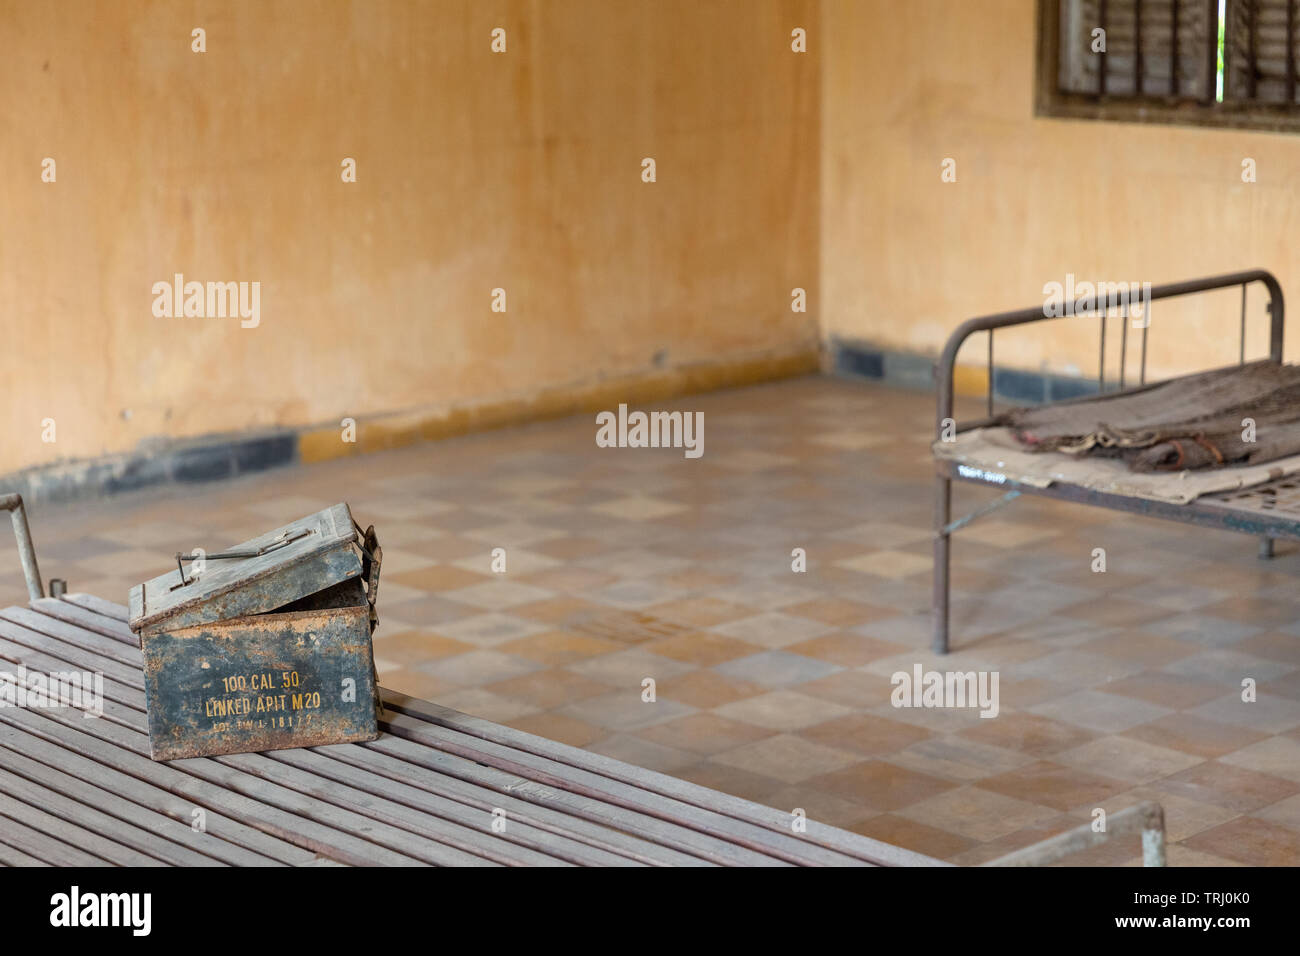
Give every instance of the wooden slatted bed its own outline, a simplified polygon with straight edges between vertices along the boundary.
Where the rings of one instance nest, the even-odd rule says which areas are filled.
[[[140,652],[124,608],[88,594],[66,594],[0,610],[0,669],[57,672],[73,669],[103,673],[104,715],[91,719],[77,709],[0,707],[0,863],[7,865],[596,865],[600,866],[803,865],[860,866],[945,865],[940,861],[808,819],[805,833],[794,833],[792,812],[764,806],[385,690],[381,737],[373,742],[161,762],[150,760]],[[504,831],[493,830],[494,811],[505,819]]]

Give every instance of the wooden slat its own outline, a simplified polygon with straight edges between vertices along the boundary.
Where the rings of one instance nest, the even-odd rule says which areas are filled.
[[[499,845],[503,842],[510,842],[559,862],[589,866],[629,866],[638,864],[628,858],[534,825],[527,820],[506,815],[504,831],[498,833],[493,830],[493,808],[482,810],[432,793],[402,781],[375,776],[348,764],[305,749],[273,751],[267,754],[271,759],[288,764],[323,781],[328,781],[392,801],[423,815],[423,821],[432,818],[459,824],[477,831],[480,840]],[[496,850],[499,857],[514,862],[525,862],[514,849]]]
[[[19,636],[17,625],[0,620],[0,658],[15,665],[22,664],[30,669],[50,673],[77,671],[87,674],[85,658],[79,661],[69,660],[73,655],[56,656],[13,639]],[[104,674],[106,685],[121,689],[120,693],[129,700],[143,700],[143,691],[124,684],[101,667],[104,662],[100,659],[90,673],[96,672]]]
[[[556,865],[564,862],[521,845],[505,853],[502,840],[492,833],[433,817],[423,817],[392,801],[336,784],[325,787],[319,777],[271,762],[263,755],[249,754],[169,762],[174,766],[259,799],[268,797],[287,809],[351,831],[377,843],[437,865],[476,865],[489,862],[505,865]],[[141,753],[148,754],[147,721],[143,694],[123,688],[107,677],[105,683],[104,717],[136,735],[133,742]],[[98,654],[83,652],[92,667],[105,662]],[[217,764],[239,770],[248,776],[232,776]],[[121,704],[117,703],[135,693],[136,699]],[[402,829],[416,836],[403,835]],[[315,798],[304,803],[303,797]]]
[[[784,845],[789,841],[811,843],[826,849],[853,855],[866,862],[888,865],[936,865],[939,861],[810,820],[802,837],[786,836],[790,831],[790,816],[782,811],[728,795],[571,746],[531,735],[425,701],[384,690],[383,697],[385,706],[404,714],[478,738],[540,756],[694,806],[716,809],[781,837]]]
[[[56,598],[44,598],[29,603],[31,610],[106,637],[119,644],[125,644],[138,651],[139,645],[138,639],[125,623],[114,617],[103,614],[82,606]]]
[[[52,865],[46,861],[3,843],[4,833],[0,830],[0,866],[11,867],[47,867]]]
[[[653,839],[614,829],[608,822],[601,823],[601,807],[590,800],[552,789],[542,800],[525,801],[514,795],[514,791],[528,783],[525,779],[386,734],[378,740],[362,746],[344,744],[318,748],[313,751],[360,768],[374,777],[395,780],[466,803],[485,812],[497,807],[505,809],[512,819],[522,820],[648,865],[702,866],[706,862]],[[661,823],[653,818],[645,818],[652,825]]]
[[[757,855],[742,847],[730,845],[727,841],[697,834],[687,828],[673,824],[662,829],[670,831],[675,840],[684,844],[689,853],[692,844],[700,844],[699,852],[705,857],[721,863],[764,863],[771,865],[779,863],[779,859]],[[42,615],[59,609],[56,603],[48,599],[32,604]],[[105,708],[106,714],[130,725],[132,721],[130,713],[123,715],[106,703]],[[612,823],[627,814],[618,807],[606,808],[606,818]],[[213,771],[202,771],[203,764],[187,768],[209,780],[220,779],[219,775],[214,778]],[[141,735],[148,733],[142,709],[135,729]],[[313,785],[307,776],[297,781],[302,789],[310,791]],[[103,658],[96,653],[87,650],[82,652],[93,662],[102,662]],[[111,628],[110,620],[105,618],[100,630]],[[172,765],[185,767],[191,761],[177,761]],[[237,758],[214,758],[222,762]],[[58,630],[53,624],[48,629]],[[247,795],[256,795],[245,789]],[[259,755],[243,755],[255,758]]]
[[[390,824],[395,816],[410,822],[409,815],[389,802],[367,798],[365,794],[334,786],[325,791],[309,775],[280,773],[263,755],[251,754],[228,757],[170,761],[168,765],[220,786],[330,826],[340,828],[383,847],[435,865],[482,865],[491,861],[506,862],[493,847],[476,853],[469,849],[477,835],[437,821],[425,821],[425,830],[442,838],[445,842],[414,835]],[[146,717],[142,698],[134,708],[108,699],[104,700],[104,717],[91,722],[90,732],[123,745],[147,757],[149,752]],[[539,864],[555,862],[523,850],[519,855],[525,862]],[[120,697],[125,691],[106,678],[105,689]],[[68,714],[67,710],[50,712],[51,716]],[[96,655],[88,655],[92,664],[99,662]]]
[[[0,708],[0,721],[10,723],[110,767],[162,787],[204,809],[226,814],[262,831],[324,856],[355,865],[415,865],[421,861],[370,842],[344,830],[282,808],[279,804],[219,786],[169,764],[154,762],[147,755],[147,741],[143,749],[132,731],[105,720],[83,720],[63,710],[35,711]]]
[[[202,758],[192,761],[173,761],[169,765],[184,769],[211,782],[216,782],[258,799],[270,795],[283,806],[287,798],[286,791],[266,788],[255,779],[268,769],[255,761],[267,759],[264,755],[239,755],[230,757]],[[689,846],[692,842],[702,844],[704,856],[712,855],[715,862],[778,864],[776,859],[762,857],[723,841],[700,836],[683,827],[670,827],[676,840]],[[106,700],[104,715],[134,734],[134,745],[139,753],[147,754],[147,727],[143,708],[134,711],[125,710]],[[250,777],[230,777],[210,766],[214,760],[223,763],[238,762],[245,759],[251,760],[258,771]],[[333,787],[326,791],[320,789],[308,774],[295,779],[301,793],[313,793],[319,797],[334,793],[334,799],[340,799],[338,788]],[[358,804],[353,793],[344,805],[348,807],[363,806],[375,813],[389,808],[382,805],[376,808],[367,803]],[[99,654],[83,650],[84,659],[93,665],[105,662]],[[377,832],[387,837],[389,846],[398,845],[407,848],[410,844],[397,844],[389,830],[381,829]],[[113,690],[115,696],[122,696],[121,689],[113,687],[113,682],[106,679],[106,691]],[[338,820],[338,814],[326,809],[327,822]],[[556,862],[531,858],[531,862]],[[295,812],[304,812],[304,807],[298,806]],[[242,769],[249,770],[246,762]]]
[[[451,829],[425,820],[423,837],[412,828],[410,814],[386,801],[372,799],[356,791],[334,787],[327,791],[307,776],[277,773],[273,762],[260,753],[235,757],[201,758],[173,761],[171,765],[191,773],[212,784],[287,810],[372,843],[377,848],[384,848],[432,865],[447,866],[475,866],[498,865],[508,862],[501,854],[488,849],[472,853],[466,840],[458,839]],[[520,853],[534,863],[552,862],[533,853]]]
[[[216,860],[236,865],[310,864],[315,855],[283,840],[279,840],[220,813],[204,810],[204,830],[192,830],[194,803],[180,799],[169,792],[70,751],[14,726],[0,724],[0,764],[84,801],[89,794],[100,808],[147,828],[154,828],[165,835],[174,827],[183,827],[194,850]],[[17,758],[27,758],[27,764],[15,762]]]
[[[4,817],[62,841],[92,856],[113,864],[127,866],[155,866],[162,865],[160,860],[102,834],[85,828],[76,822],[61,817],[10,793],[4,780],[0,777],[0,817]],[[0,823],[0,829],[7,824]]]
[[[9,850],[33,857],[51,866],[105,867],[112,865],[104,860],[69,844],[60,836],[53,836],[6,817],[0,815],[0,843],[6,846]]]
[[[132,648],[101,634],[76,626],[71,626],[58,618],[26,608],[11,608],[0,610],[0,617],[63,641],[84,650],[93,652],[127,666],[139,666],[142,659],[138,648]]]
[[[93,611],[98,614],[119,620],[125,625],[128,620],[128,613],[126,608],[95,595],[82,592],[71,592],[64,595],[62,599]]]
[[[771,866],[791,863],[793,854],[783,847],[773,850],[766,848],[766,834],[758,834],[751,828],[717,814],[674,801],[658,798],[635,787],[568,767],[563,767],[528,753],[462,734],[403,714],[386,712],[382,719],[385,729],[411,740],[477,760],[553,787],[558,787],[616,807],[658,817],[681,827],[682,844],[691,851],[722,865],[750,865]],[[837,862],[857,862],[847,858],[839,858]]]
[[[608,828],[612,832],[622,832],[690,856],[694,865],[708,864],[712,865],[741,864],[748,861],[735,858],[726,845],[675,822],[582,793],[573,792],[562,785],[553,785],[521,767],[522,773],[503,769],[476,755],[461,757],[400,736],[385,734],[379,740],[366,744],[366,748],[394,754],[406,760],[464,780],[508,791],[511,796],[540,808],[548,808],[575,815]]]
[[[168,839],[155,830],[147,830],[117,816],[113,816],[96,806],[71,797],[46,785],[37,773],[35,780],[16,772],[29,767],[30,762],[16,754],[5,754],[5,764],[0,769],[0,793],[38,808],[63,821],[78,825],[135,853],[152,864],[165,863],[173,865],[226,865],[221,862]],[[101,804],[109,794],[95,795]],[[65,789],[72,789],[65,780],[60,782]]]

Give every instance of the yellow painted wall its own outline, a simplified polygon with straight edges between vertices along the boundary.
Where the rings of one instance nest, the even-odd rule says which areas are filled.
[[[129,450],[153,436],[180,437],[464,405],[710,362],[805,352],[817,344],[820,35],[816,0],[533,0],[298,0],[33,2],[0,0],[0,368],[0,473],[43,462]],[[261,326],[243,330],[236,319],[155,319],[151,286],[179,272],[188,279],[261,282]],[[793,55],[789,32],[800,25],[813,35],[813,53]],[[791,312],[790,289],[809,288],[809,312]],[[357,159],[358,183],[341,183],[342,158]],[[491,30],[507,28],[507,53],[490,52]],[[40,182],[42,158],[57,160],[57,183]],[[641,160],[656,159],[658,182],[641,183]],[[508,313],[489,311],[495,287],[506,289]],[[206,29],[206,53],[191,52],[193,28]],[[40,442],[45,418],[55,419],[57,442]]]
[[[1292,314],[1300,314],[1300,136],[1034,117],[1036,3],[1026,0],[823,0],[822,318],[825,334],[936,354],[953,328],[973,315],[1041,304],[1043,285],[1073,272],[1078,279],[1159,283],[1259,266],[1274,271],[1292,297]],[[1150,368],[1159,375],[1235,362],[1241,294],[1234,289],[1197,303],[1185,299],[1155,304],[1150,335]],[[1076,318],[997,336],[998,364],[1097,374],[1097,320]],[[1268,339],[1262,287],[1254,286],[1248,351],[1264,355]],[[973,339],[962,361],[983,362],[984,336]],[[1300,359],[1300,324],[1293,323],[1286,358]],[[1241,162],[1256,159],[1258,182],[1243,184]],[[941,162],[956,159],[957,183],[941,182]]]

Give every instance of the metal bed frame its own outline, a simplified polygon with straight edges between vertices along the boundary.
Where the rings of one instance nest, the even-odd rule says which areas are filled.
[[[1183,505],[1106,493],[1059,482],[1046,487],[1031,486],[1000,474],[936,458],[936,476],[932,648],[937,655],[949,652],[950,538],[955,531],[1024,493],[1259,536],[1261,558],[1272,558],[1274,538],[1300,539],[1300,476],[1282,478],[1245,488],[1206,495]],[[978,423],[956,424],[953,418],[955,360],[962,345],[974,332],[988,332],[988,415],[992,417],[995,386],[993,355],[993,330],[1042,321],[1087,317],[1090,313],[1100,316],[1100,391],[1108,395],[1126,392],[1124,371],[1127,357],[1128,311],[1125,304],[1121,311],[1120,375],[1117,390],[1105,391],[1106,317],[1112,302],[1099,301],[1093,309],[1062,316],[1045,316],[1043,305],[973,318],[960,325],[948,340],[936,365],[937,391],[936,440],[943,439],[945,425],[960,432]],[[1260,281],[1269,293],[1270,339],[1268,362],[1282,363],[1284,300],[1279,281],[1266,270],[1251,270],[1152,287],[1148,297],[1152,301],[1238,286],[1242,287],[1241,330],[1238,364],[1245,364],[1246,287]],[[1003,496],[954,521],[951,514],[951,488],[957,479],[1002,489]],[[1138,388],[1145,385],[1149,316],[1145,316],[1141,336],[1141,368]]]

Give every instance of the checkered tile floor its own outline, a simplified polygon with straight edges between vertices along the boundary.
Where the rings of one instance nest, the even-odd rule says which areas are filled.
[[[929,653],[931,396],[852,382],[812,378],[679,400],[670,407],[705,413],[705,455],[692,461],[675,449],[598,449],[591,415],[206,485],[31,511],[43,573],[68,578],[72,587],[124,602],[130,585],[165,570],[177,549],[225,547],[342,499],[377,529],[385,551],[376,655],[384,684],[452,707],[821,820],[961,864],[983,861],[1143,799],[1159,800],[1167,812],[1171,864],[1300,864],[1300,550],[1280,544],[1276,560],[1261,563],[1249,538],[1024,498],[959,532],[954,549],[953,654],[940,660]],[[892,673],[926,670],[987,670],[1000,674],[1000,715],[986,720],[970,709],[897,709],[890,704]],[[1135,864],[1136,841],[1120,841],[1071,858],[1072,863]],[[15,556],[0,548],[0,584],[9,604],[24,596]],[[956,514],[992,497],[986,490],[957,486]],[[1092,572],[1094,548],[1106,549],[1106,573]],[[1258,701],[1241,701],[1244,678],[1256,681]],[[807,552],[807,572],[791,571],[795,548]],[[505,549],[506,573],[490,569],[495,548]],[[655,701],[642,701],[645,679],[654,680]]]

